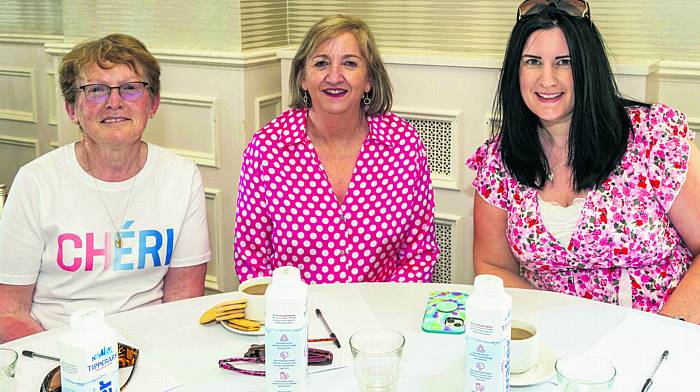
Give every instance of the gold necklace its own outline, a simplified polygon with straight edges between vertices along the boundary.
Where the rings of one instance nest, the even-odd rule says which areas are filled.
[[[123,226],[126,214],[133,191],[135,184],[136,178],[137,173],[133,176],[129,194],[123,211],[119,226],[116,225],[108,208],[99,188],[96,178],[91,174],[90,175],[93,179],[94,184],[99,197],[105,211],[108,217],[116,235],[116,239],[114,240],[114,244],[115,248],[122,248],[123,244],[123,240],[120,234],[118,227]],[[88,173],[92,172],[92,165],[86,149],[85,154],[88,166]]]
[[[549,182],[553,182],[555,171],[563,166],[567,163],[566,160],[564,160],[554,167],[548,171],[547,176],[546,175],[548,183]]]
[[[122,248],[123,242],[118,228],[115,224],[114,220],[111,215],[98,186],[97,180],[93,176],[93,180],[95,184],[95,188],[101,201],[107,215],[114,229],[116,236],[114,243],[115,248]],[[135,185],[136,175],[134,175],[131,186],[129,194],[121,218],[119,227],[123,226],[125,216],[128,209],[129,202]]]

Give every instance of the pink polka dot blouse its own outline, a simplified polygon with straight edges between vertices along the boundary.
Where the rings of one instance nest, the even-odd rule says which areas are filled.
[[[270,275],[273,269],[286,265],[298,266],[306,283],[362,282],[368,281],[429,282],[439,253],[434,232],[434,199],[425,150],[413,126],[392,113],[368,118],[369,133],[360,150],[344,202],[339,205],[312,143],[305,132],[306,110],[291,109],[273,120],[255,134],[245,151],[238,192],[234,252],[235,268],[241,282],[253,277]]]

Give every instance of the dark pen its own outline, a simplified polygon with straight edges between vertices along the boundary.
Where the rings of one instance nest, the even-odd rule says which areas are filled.
[[[658,369],[663,362],[667,359],[669,352],[668,350],[664,350],[659,360],[650,377],[646,379],[646,380],[641,390],[641,392],[645,392],[649,390],[651,387],[653,383],[653,378]]]
[[[325,319],[320,309],[316,308],[316,314],[320,319],[324,326],[327,330],[329,333],[331,338],[334,338],[334,343],[338,348],[342,347],[336,335],[333,333]]]
[[[37,353],[34,352],[29,350],[23,350],[22,353],[25,356],[31,358],[39,358],[60,362],[59,358],[49,356]]]

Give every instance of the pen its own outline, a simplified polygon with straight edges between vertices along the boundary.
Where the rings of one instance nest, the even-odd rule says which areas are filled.
[[[49,356],[37,353],[34,352],[29,350],[23,350],[22,353],[25,356],[31,358],[40,358],[55,361],[60,362],[59,358]]]
[[[325,319],[320,309],[316,308],[316,314],[320,319],[326,329],[329,333],[331,338],[332,338],[336,339],[334,341],[335,345],[340,349],[341,345],[336,335],[333,333]]]
[[[651,387],[653,383],[653,378],[656,372],[662,363],[667,359],[669,352],[668,350],[664,350],[659,360],[659,361],[651,374],[649,378],[647,378],[641,390],[641,392],[645,392],[649,390]]]

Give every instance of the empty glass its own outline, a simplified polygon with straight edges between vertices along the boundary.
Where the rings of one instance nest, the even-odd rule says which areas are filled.
[[[10,349],[0,348],[0,392],[12,392],[15,384],[15,372],[18,355],[15,351]]]
[[[559,392],[603,392],[611,390],[616,376],[616,369],[610,362],[602,358],[583,354],[585,355],[571,355],[562,357],[557,360],[555,364]]]
[[[351,336],[350,341],[356,378],[361,391],[366,392],[387,392],[395,390],[398,379],[401,355],[405,340],[404,336],[397,331],[382,329],[375,329],[358,332]]]

